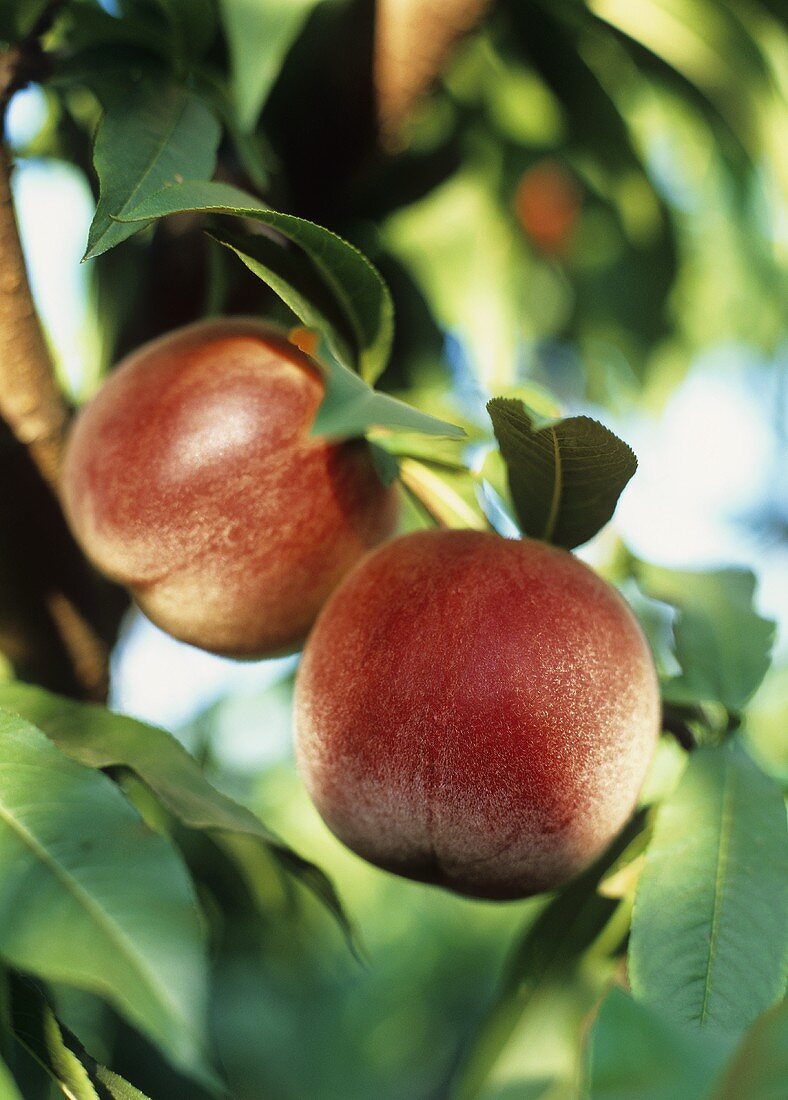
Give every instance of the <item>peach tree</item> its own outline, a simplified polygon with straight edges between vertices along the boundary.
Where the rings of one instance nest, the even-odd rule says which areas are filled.
[[[598,575],[572,553],[605,530],[638,464],[632,449],[593,415],[562,415],[565,397],[517,366],[526,315],[535,332],[560,331],[588,353],[586,407],[604,412],[621,381],[596,368],[590,334],[630,332],[635,375],[664,329],[680,231],[601,69],[663,86],[702,117],[727,173],[744,191],[751,168],[745,97],[738,112],[623,15],[569,0],[556,4],[201,0],[0,0],[0,111],[9,118],[18,92],[37,87],[47,119],[27,145],[7,128],[0,167],[0,645],[0,1097],[317,1096],[293,1064],[291,1084],[249,1085],[228,1063],[223,955],[242,940],[253,973],[259,936],[283,937],[297,953],[303,929],[337,926],[347,968],[364,967],[364,927],[344,900],[343,885],[226,788],[169,732],[108,708],[112,650],[132,602],[179,640],[239,658],[305,650],[296,687],[298,757],[308,789],[330,829],[367,860],[427,884],[493,900],[538,896],[523,909],[506,961],[457,1033],[451,1058],[437,1057],[422,1080],[389,1082],[387,1096],[493,1097],[500,1055],[531,1007],[556,989],[572,1004],[574,1074],[560,1095],[726,1098],[779,1095],[788,889],[785,813],[778,769],[753,749],[747,709],[768,671],[775,627],[755,610],[755,576],[745,569],[685,572],[648,564],[618,542]],[[101,339],[98,392],[77,411],[35,310],[11,190],[16,163],[38,155],[65,161],[90,184],[95,208],[83,252]],[[526,299],[538,276],[578,291],[571,319],[531,317]],[[725,4],[714,24],[719,54],[733,65],[742,41],[754,71],[764,61]],[[616,216],[616,261],[597,261],[588,227]],[[294,1060],[310,1045],[307,1018],[288,1046]],[[539,154],[563,139],[570,171]],[[544,136],[559,106],[569,135]],[[517,108],[535,95],[533,117]]]

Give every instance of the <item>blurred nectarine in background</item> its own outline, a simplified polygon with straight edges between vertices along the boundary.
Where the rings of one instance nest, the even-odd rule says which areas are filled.
[[[537,249],[547,256],[562,257],[569,251],[574,233],[582,211],[582,195],[575,177],[557,161],[545,160],[523,172],[515,197],[515,212],[522,227]]]
[[[155,623],[179,639],[222,654],[253,657],[272,655],[299,647],[327,596],[362,554],[392,532],[396,519],[395,489],[383,487],[365,440],[333,443],[309,434],[325,388],[317,365],[276,328],[256,320],[214,319],[181,329],[136,350],[116,370],[78,417],[66,452],[63,486],[65,507],[74,532],[88,556],[105,574],[129,587],[140,606]]]
[[[376,550],[357,566],[325,606],[309,638],[296,681],[296,737],[299,762],[308,789],[322,817],[341,840],[365,858],[389,870],[475,896],[512,899],[556,887],[587,867],[619,832],[632,811],[656,745],[660,713],[657,680],[650,650],[632,613],[617,592],[572,554],[539,542],[510,540],[488,533],[443,530],[405,535]]]

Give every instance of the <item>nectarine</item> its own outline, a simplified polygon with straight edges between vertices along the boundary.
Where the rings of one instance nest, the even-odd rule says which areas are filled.
[[[362,440],[334,443],[308,434],[325,390],[317,365],[273,326],[249,319],[218,319],[186,327],[140,348],[122,363],[78,417],[66,450],[63,483],[64,505],[75,535],[89,557],[108,576],[128,586],[141,607],[156,624],[176,637],[206,649],[234,656],[268,656],[298,647],[330,592],[364,552],[392,532],[396,517],[395,489],[385,488],[375,470],[368,445]]]
[[[572,554],[539,542],[510,540],[489,533],[443,530],[405,535],[372,552],[354,569],[324,607],[306,645],[296,686],[296,740],[299,765],[311,796],[330,829],[358,854],[390,871],[483,898],[514,898],[556,887],[585,868],[617,834],[632,811],[658,738],[659,696],[652,656],[635,618],[616,591]]]
[[[515,197],[515,212],[523,228],[539,250],[545,254],[560,257],[564,256],[569,250],[574,232],[582,212],[582,195],[575,179],[560,163],[546,159],[526,171],[521,178]]]

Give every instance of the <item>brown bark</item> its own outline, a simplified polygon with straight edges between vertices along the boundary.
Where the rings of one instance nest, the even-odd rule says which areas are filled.
[[[489,6],[491,0],[377,0],[374,67],[379,121],[383,142],[390,146],[396,144],[403,122],[440,73],[460,39],[478,23]]]
[[[107,599],[69,533],[58,500],[58,482],[69,411],[58,386],[46,342],[36,314],[22,252],[10,188],[10,155],[4,143],[0,143],[0,430],[0,524],[0,644],[20,674],[69,693],[95,699],[107,697],[109,639],[117,616],[117,600]],[[0,111],[14,80],[16,52],[10,51],[0,58]]]
[[[102,586],[90,571],[68,531],[59,503],[34,463],[29,450],[16,439],[0,417],[0,647],[20,677],[72,696],[101,700],[106,696],[108,645],[103,639],[111,639],[121,606],[109,586]]]
[[[15,218],[10,188],[10,156],[4,144],[0,156],[0,413],[15,435],[28,449],[41,474],[53,490],[57,488],[64,436],[68,417],[66,406],[55,380],[48,348],[37,319],[28,281]]]

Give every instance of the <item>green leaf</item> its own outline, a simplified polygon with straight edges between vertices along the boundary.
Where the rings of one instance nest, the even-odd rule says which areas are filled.
[[[697,89],[701,103],[713,109],[755,161],[761,152],[756,140],[757,94],[770,81],[769,64],[761,49],[749,32],[750,23],[722,5],[713,3],[661,3],[657,0],[645,0],[639,13],[635,13],[630,6],[620,4],[594,5],[594,14],[614,27],[661,62],[659,72],[679,78],[683,100],[692,101],[691,90]],[[727,87],[736,87],[741,90],[733,102],[724,92]],[[649,70],[639,48],[635,52],[642,72]]]
[[[369,441],[370,455],[377,474],[384,486],[388,487],[395,482],[400,472],[400,465],[396,456],[375,442]]]
[[[48,5],[48,0],[0,0],[0,41],[15,42],[28,36]]]
[[[596,891],[600,880],[606,869],[626,848],[640,830],[643,820],[635,819],[604,856],[584,874],[566,887],[547,904],[516,946],[509,961],[495,1001],[481,1029],[463,1069],[456,1095],[459,1100],[471,1100],[479,1095],[490,1072],[532,1000],[549,984],[563,981],[577,967],[579,959],[596,941],[618,908],[618,901],[601,895]]]
[[[459,439],[466,435],[463,429],[425,413],[387,394],[376,391],[355,372],[346,367],[325,351],[318,359],[326,381],[326,391],[312,428],[313,434],[337,439],[361,436],[369,427],[383,427]]]
[[[763,1014],[745,1035],[713,1093],[714,1100],[741,1100],[745,1098],[756,1098],[760,1100],[782,1100],[785,1094],[788,1077],[788,1002],[783,1001]]]
[[[641,871],[647,849],[651,839],[653,827],[653,815],[647,812],[644,818],[644,827],[610,865],[606,870],[599,883],[598,892],[604,896],[614,898],[622,898],[633,892]]]
[[[96,1079],[101,1083],[112,1100],[148,1100],[147,1096],[127,1081],[107,1068],[99,1064],[95,1070]]]
[[[663,601],[649,597],[631,575],[616,585],[637,618],[649,644],[660,679],[663,682],[675,675],[679,668],[674,652],[673,623],[675,616],[675,609]]]
[[[299,256],[283,249],[272,240],[256,235],[213,234],[217,240],[233,250],[253,272],[269,284],[305,324],[316,327],[324,334],[329,350],[318,357],[326,379],[326,392],[313,428],[314,433],[333,438],[360,436],[369,427],[386,427],[462,439],[464,430],[422,412],[393,397],[373,390],[371,384],[386,364],[393,331],[393,308],[387,287],[373,266],[358,250],[324,228],[295,217],[260,208],[257,200],[230,185],[210,183],[171,185],[141,204],[124,217],[145,220],[180,212],[200,210],[254,218],[286,237],[301,251]],[[355,345],[356,357],[350,354],[348,343]],[[349,368],[348,361],[358,366],[359,373]]]
[[[15,1039],[21,1043],[54,1082],[59,1085],[64,1094],[75,1100],[149,1100],[143,1093],[119,1076],[96,1062],[85,1050],[73,1034],[58,1021],[42,992],[30,980],[15,978],[13,985],[13,1011],[12,1026]]]
[[[672,1012],[684,1024],[731,1032],[742,1031],[782,993],[788,899],[788,844],[784,805],[779,789],[734,743],[718,748],[703,748],[692,754],[678,788],[660,807],[638,888],[633,915],[629,967],[632,990],[637,998]]]
[[[89,233],[85,259],[93,258],[122,242],[141,228],[138,224],[116,220],[168,183],[181,179],[204,179],[213,174],[221,131],[214,114],[193,94],[159,77],[132,72],[130,79],[106,81],[98,91],[105,109],[95,137],[94,162],[100,185],[100,198]]]
[[[370,385],[378,377],[387,362],[393,337],[393,306],[388,288],[370,261],[355,247],[325,228],[300,218],[262,208],[258,199],[231,185],[218,182],[187,182],[168,185],[155,194],[149,194],[123,212],[122,221],[147,221],[176,213],[203,211],[253,219],[275,230],[302,250],[344,317],[348,331],[352,334],[359,373]],[[267,257],[260,262],[261,273],[267,262]]]
[[[213,0],[154,0],[163,11],[171,28],[174,43],[178,54],[185,59],[198,59],[206,52],[214,38],[217,23],[215,7]]]
[[[523,534],[571,549],[589,540],[611,519],[621,492],[635,472],[638,462],[629,446],[599,423],[584,415],[541,424],[527,411],[522,401],[495,397],[487,406],[499,446],[506,465],[511,496]]]
[[[24,1100],[18,1089],[11,1073],[4,1061],[0,1058],[0,1100]]]
[[[109,83],[113,78],[119,84],[126,84],[139,73],[161,80],[169,78],[171,66],[171,44],[162,32],[161,20],[153,10],[137,6],[118,19],[94,5],[69,3],[64,5],[62,35],[69,48],[52,56],[53,70],[47,82],[51,87],[83,83],[100,98],[111,95],[113,90]]]
[[[272,288],[275,292],[304,324],[324,334],[329,346],[342,363],[354,362],[354,334],[348,325],[347,320],[306,253],[298,249],[289,248],[267,236],[259,234],[238,234],[214,230],[210,236],[236,254],[250,271]]]
[[[15,997],[13,1025],[15,1038],[22,1044],[66,1096],[78,1100],[102,1100],[92,1083],[87,1068],[64,1040],[63,1033],[48,1004],[31,983],[18,981],[15,986],[22,992],[22,997]]]
[[[206,961],[199,913],[191,884],[181,861],[165,839],[149,830],[115,785],[106,777],[67,758],[40,730],[18,717],[0,711],[0,952],[12,965],[43,978],[85,988],[103,996],[162,1048],[171,1061],[190,1075],[212,1081],[205,1054]]]
[[[716,1034],[693,1031],[652,1006],[639,1003],[615,986],[603,1002],[589,1037],[585,1096],[592,1100],[620,1100],[631,1097],[640,1100],[696,1100],[705,1095],[730,1049],[730,1042]]]
[[[316,5],[316,0],[219,0],[223,24],[228,41],[231,63],[233,90],[239,122],[242,128],[249,131],[255,127],[261,110],[279,72],[285,56],[298,35],[310,10]]]
[[[775,631],[775,623],[758,615],[754,608],[755,578],[750,570],[734,569],[706,572],[684,572],[642,565],[636,569],[640,584],[651,596],[676,606],[679,612],[673,626],[675,655],[681,667],[681,674],[667,679],[663,686],[664,698],[676,703],[719,702],[734,712],[740,710],[758,688],[769,666]]]
[[[331,911],[349,939],[353,942],[353,930],[331,882],[319,868],[299,856],[268,830],[253,813],[218,791],[206,780],[197,763],[176,740],[164,731],[127,717],[115,714],[100,706],[75,702],[23,683],[0,683],[0,707],[20,715],[40,728],[63,752],[79,763],[92,768],[125,767],[134,773],[155,795],[166,809],[188,828],[224,834],[248,835],[265,845],[282,867],[302,881]]]

